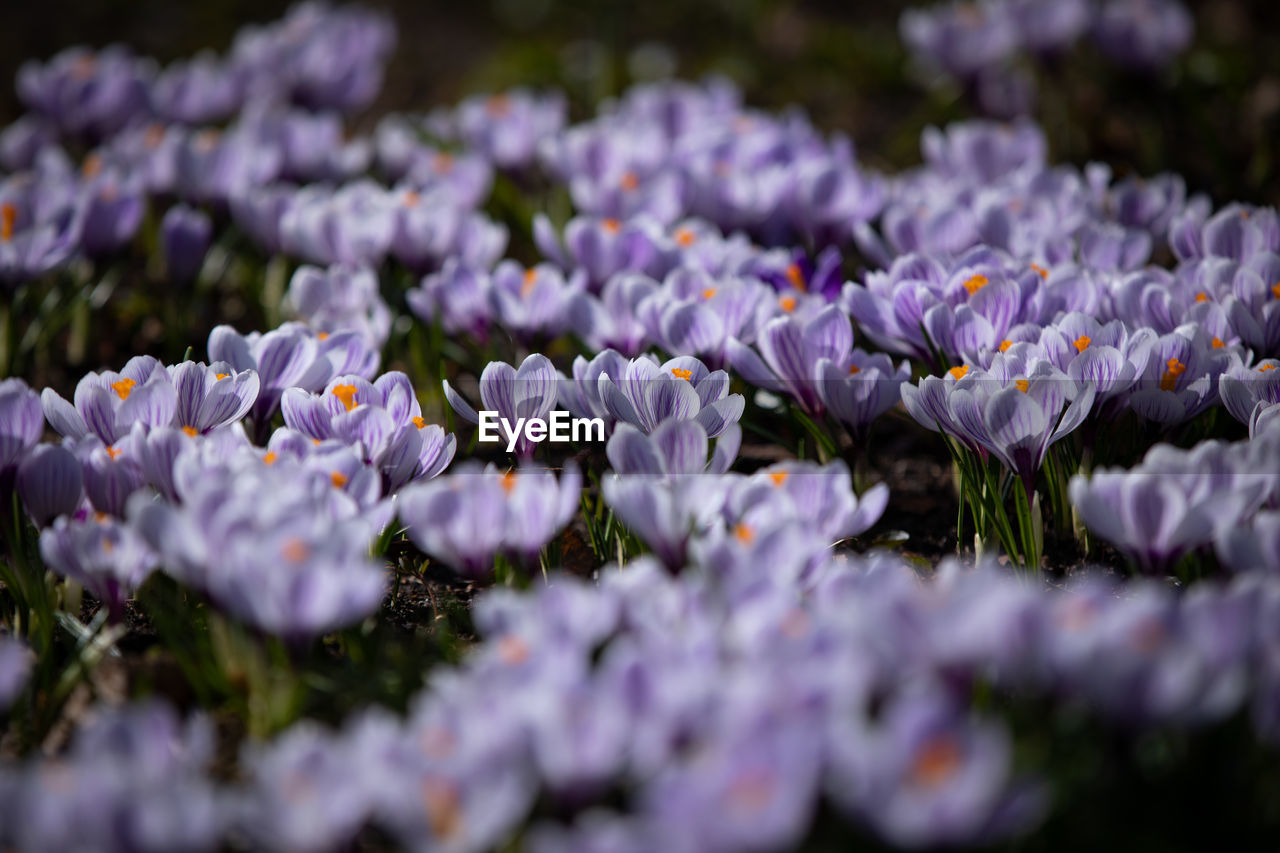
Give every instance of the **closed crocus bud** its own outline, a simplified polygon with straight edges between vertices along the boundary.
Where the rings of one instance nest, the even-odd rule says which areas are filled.
[[[38,526],[45,527],[56,517],[74,512],[81,502],[83,491],[83,476],[81,463],[71,451],[60,445],[43,444],[36,447],[29,453],[18,468],[17,479],[18,492],[29,515]]]
[[[0,382],[0,471],[12,470],[25,453],[38,442],[44,426],[39,395],[21,379],[11,378]]]
[[[177,204],[168,210],[161,223],[162,247],[170,277],[179,280],[193,280],[200,270],[211,241],[212,225],[209,216],[202,211],[183,204]]]

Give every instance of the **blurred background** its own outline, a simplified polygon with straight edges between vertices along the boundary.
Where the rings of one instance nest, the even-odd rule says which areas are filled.
[[[368,118],[392,110],[421,111],[472,93],[520,85],[561,87],[569,94],[575,119],[589,114],[593,104],[637,80],[724,73],[742,86],[750,104],[773,110],[798,105],[821,127],[851,133],[863,162],[891,171],[917,163],[919,132],[924,126],[972,115],[973,107],[953,84],[940,83],[913,65],[898,33],[902,10],[929,3],[754,0],[651,0],[642,4],[613,0],[482,0],[466,3],[383,0],[368,5],[389,11],[399,28],[399,43],[381,99],[363,114]],[[1059,63],[1030,65],[1039,91],[1032,114],[1046,127],[1055,159],[1079,164],[1095,158],[1112,164],[1119,175],[1182,172],[1191,191],[1207,191],[1217,205],[1233,199],[1280,204],[1280,4],[1271,0],[1191,0],[1196,32],[1192,47],[1157,72],[1135,72],[1104,61],[1086,40]],[[100,46],[121,41],[163,63],[207,49],[225,52],[240,25],[275,21],[289,8],[290,0],[47,0],[8,7],[0,35],[0,121],[9,122],[21,113],[11,80],[24,59],[45,58],[73,44]]]

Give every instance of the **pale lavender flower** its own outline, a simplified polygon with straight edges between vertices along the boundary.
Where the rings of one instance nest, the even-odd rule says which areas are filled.
[[[46,565],[58,574],[78,582],[107,608],[110,618],[117,622],[123,618],[125,602],[133,592],[159,564],[157,556],[131,527],[114,518],[79,520],[62,516],[40,534],[40,554]]]
[[[31,668],[32,654],[20,641],[6,635],[0,635],[0,713],[9,708],[25,686]]]
[[[710,437],[705,428],[697,420],[666,420],[648,434],[626,423],[618,424],[606,447],[606,455],[613,470],[622,476],[631,474],[669,476],[701,473],[724,474],[732,465],[741,443],[741,428],[735,423],[729,424],[720,434],[709,460],[707,454],[711,446]]]
[[[391,246],[396,224],[396,209],[390,194],[380,186],[366,179],[334,189],[321,185],[313,185],[301,188],[280,220],[280,232],[283,249],[309,262],[323,264],[346,264],[377,267]]]
[[[0,381],[0,478],[9,478],[22,459],[38,442],[43,432],[44,424],[40,396],[20,378],[9,378]]]
[[[179,281],[193,281],[202,268],[212,237],[212,223],[206,212],[176,203],[165,214],[161,222],[161,246],[169,275]]]
[[[454,258],[448,258],[440,271],[424,277],[419,286],[406,292],[405,297],[411,311],[425,323],[440,322],[443,331],[452,335],[462,333],[483,342],[487,337],[493,314],[491,293],[492,285],[491,275],[485,270],[467,267]]]
[[[148,427],[168,425],[174,418],[178,405],[177,393],[166,367],[152,356],[136,356],[128,361],[121,372],[109,371],[86,374],[77,385],[73,405],[48,387],[42,392],[41,401],[45,416],[55,431],[67,438],[80,439],[91,433],[109,447],[126,435],[135,423]]]
[[[45,527],[56,517],[74,513],[83,500],[83,476],[81,462],[71,451],[60,445],[42,444],[32,449],[22,461],[17,470],[16,483],[18,493],[28,514],[37,526]]]
[[[558,390],[558,374],[550,360],[544,355],[535,353],[527,356],[518,369],[504,362],[491,362],[487,364],[479,380],[481,401],[485,410],[497,412],[499,418],[514,424],[520,419],[540,418],[546,420],[556,403]],[[443,381],[444,392],[450,405],[460,417],[472,424],[479,424],[479,416],[474,408],[452,388],[447,379]],[[530,456],[535,446],[522,433],[517,439],[516,452],[522,457]],[[506,429],[502,428],[503,441],[510,441],[511,437]]]
[[[1189,11],[1179,0],[1113,0],[1102,5],[1093,25],[1093,37],[1102,51],[1115,61],[1141,69],[1155,69],[1168,64],[1191,43],[1194,33],[1194,22]]]
[[[596,398],[612,420],[629,424],[649,433],[666,420],[697,420],[709,438],[715,438],[730,424],[738,422],[746,405],[741,394],[728,394],[729,376],[722,370],[710,371],[699,359],[684,355],[659,365],[653,357],[643,357],[612,365],[614,373],[604,370],[599,372],[595,394],[584,389],[581,393]]]
[[[103,138],[146,115],[148,107],[148,89],[154,69],[150,61],[137,57],[125,46],[115,45],[97,51],[82,47],[68,48],[44,63],[28,60],[18,69],[17,92],[28,107],[67,134]]]
[[[284,298],[284,304],[296,317],[318,332],[330,334],[343,331],[354,331],[364,339],[371,350],[381,350],[389,337],[392,319],[390,309],[381,296],[377,274],[370,268],[338,265],[323,269],[303,264],[294,272]]]

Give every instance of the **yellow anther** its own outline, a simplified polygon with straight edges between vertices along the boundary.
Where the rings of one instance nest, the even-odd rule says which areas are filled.
[[[971,368],[967,365],[962,365],[951,368],[948,372],[951,377],[957,380],[964,378]]]
[[[136,381],[128,377],[124,377],[117,381],[110,384],[110,386],[115,392],[121,400],[127,400],[130,395],[133,388],[137,385]]]
[[[963,282],[963,286],[971,296],[989,283],[988,277],[982,274],[975,274]]]
[[[1047,279],[1049,275],[1049,270],[1035,263],[1031,263],[1030,268],[1038,274],[1043,279]]]
[[[671,373],[677,378],[692,382],[692,372],[690,369],[680,368],[672,368]]]
[[[929,740],[916,754],[909,773],[909,779],[915,786],[925,788],[936,788],[954,776],[960,768],[962,761],[962,755],[958,745],[953,737],[941,735]]]
[[[797,263],[788,264],[785,274],[788,281],[794,288],[802,292],[807,292],[807,284],[802,273],[801,269]]]
[[[0,242],[6,243],[11,241],[14,233],[17,215],[17,207],[12,203],[7,202],[0,205]]]
[[[334,487],[341,488],[348,483],[348,479],[345,475],[338,471],[333,471],[330,476],[331,481]]]
[[[1187,370],[1186,366],[1175,357],[1172,357],[1166,361],[1166,370],[1160,382],[1160,389],[1166,391],[1174,391],[1178,378]]]
[[[622,190],[629,192],[636,190],[639,185],[639,178],[633,171],[627,171],[622,175],[619,183]]]
[[[998,349],[1001,352],[1007,352],[1011,347],[1013,343],[1011,340],[1006,339],[999,344]]]
[[[350,411],[354,409],[359,405],[355,398],[358,392],[357,386],[353,384],[342,384],[334,387],[332,393],[336,397],[342,402],[346,411]]]
[[[793,312],[796,308],[797,302],[795,298],[791,296],[783,296],[779,301],[779,305],[784,312],[789,313]]]
[[[187,435],[191,437],[194,437],[198,435],[198,430],[192,426],[188,425],[182,427],[182,431]]]
[[[674,238],[678,245],[685,247],[692,245],[696,240],[696,236],[691,229],[682,227],[678,229],[674,232]]]
[[[774,486],[781,486],[787,479],[790,473],[784,470],[785,471],[779,471],[771,472],[769,476]]]
[[[269,451],[264,455],[263,460],[264,464],[271,465],[275,463],[278,457],[276,453],[272,451]]]
[[[1017,379],[1014,383],[1018,390],[1025,394],[1028,393],[1029,385],[1029,380],[1025,379]]]
[[[310,553],[310,549],[306,543],[299,538],[291,538],[281,547],[281,555],[288,561],[294,563],[299,563],[307,559]]]
[[[1082,353],[1085,349],[1089,347],[1091,343],[1091,338],[1086,335],[1082,335],[1073,342],[1074,347],[1076,348],[1078,353]]]
[[[736,539],[743,544],[749,544],[754,540],[755,536],[754,530],[745,523],[738,523],[735,527],[733,532]]]
[[[516,485],[517,476],[514,471],[508,471],[503,474],[500,482],[505,493],[509,494],[515,489]]]

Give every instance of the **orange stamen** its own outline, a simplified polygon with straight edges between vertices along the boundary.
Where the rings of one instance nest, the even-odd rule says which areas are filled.
[[[429,424],[423,417],[419,416],[415,416],[411,419],[417,429],[421,429],[425,428]]]
[[[490,115],[497,116],[505,116],[510,112],[511,106],[510,99],[504,94],[497,94],[491,96],[486,100],[485,105],[486,110]]]
[[[1091,343],[1091,337],[1084,335],[1082,335],[1073,342],[1074,347],[1076,348],[1078,353],[1082,353]]]
[[[702,291],[702,296],[704,300],[708,300],[712,298],[717,292],[717,288],[713,287],[709,287]]]
[[[1211,341],[1211,347],[1214,349],[1219,349],[1225,347],[1225,343],[1220,337],[1214,336]]]
[[[674,234],[674,238],[678,245],[685,247],[692,245],[696,241],[696,236],[692,230],[683,227],[676,230]]]
[[[17,215],[17,208],[14,204],[6,202],[0,205],[0,242],[11,242],[14,233]]]
[[[788,265],[785,275],[788,281],[795,289],[803,292],[807,292],[807,284],[804,279],[802,272],[798,264],[793,263]]]
[[[299,563],[305,560],[309,556],[310,550],[306,543],[302,540],[298,538],[292,538],[285,543],[281,550],[281,555],[288,561],[294,563]]]
[[[83,162],[81,171],[83,177],[90,178],[94,177],[102,171],[103,161],[102,156],[96,153],[92,153],[87,156]]]
[[[276,452],[270,451],[264,455],[263,460],[264,464],[269,465],[273,465],[278,458]]]
[[[1018,390],[1025,394],[1028,393],[1029,385],[1029,380],[1025,379],[1017,379],[1014,383]]]
[[[120,457],[123,451],[113,446],[107,446],[105,450],[110,459],[114,460]]]
[[[409,190],[404,193],[404,195],[402,200],[405,207],[413,207],[418,205],[421,199],[420,193],[415,190]]]
[[[998,349],[1001,352],[1007,352],[1011,347],[1013,342],[1006,339],[999,344]]]
[[[341,488],[347,484],[348,478],[339,471],[333,471],[330,476],[331,481],[334,487]]]
[[[517,475],[514,471],[508,471],[503,474],[500,482],[505,493],[510,495],[516,486]]]
[[[446,152],[436,153],[432,160],[432,170],[438,173],[447,173],[451,171],[454,165],[454,157],[450,154]]]
[[[537,281],[538,274],[535,268],[530,268],[525,271],[521,287],[521,297],[527,297],[533,289]]]
[[[636,190],[639,185],[639,178],[633,171],[627,171],[622,175],[619,183],[622,190],[629,192]]]
[[[1264,364],[1257,368],[1258,372],[1268,372],[1276,369],[1276,364]]]
[[[1160,382],[1160,389],[1166,391],[1172,391],[1176,388],[1177,379],[1186,371],[1187,367],[1175,357],[1171,357],[1166,363],[1166,370]]]
[[[736,539],[743,544],[749,544],[755,539],[755,534],[751,527],[744,523],[740,523],[735,526],[733,533]]]
[[[187,425],[182,427],[182,430],[187,436],[194,437],[198,435],[198,430],[192,426]]]
[[[954,738],[944,735],[940,735],[929,740],[917,753],[910,769],[909,780],[918,787],[935,788],[954,776],[961,764],[961,752]]]
[[[123,378],[109,385],[117,394],[121,400],[127,400],[132,390],[137,385],[136,381],[127,377]]]
[[[974,294],[989,283],[989,278],[982,274],[975,274],[964,281],[963,285],[970,295]]]
[[[530,654],[530,650],[527,644],[517,636],[507,634],[498,643],[498,650],[499,658],[508,665],[517,665],[527,660]]]
[[[849,375],[854,375],[858,374],[863,370],[859,366],[855,365],[851,365],[849,369]]]
[[[231,374],[223,373],[215,373],[215,377],[216,381],[220,381],[226,378]]]
[[[616,234],[620,231],[621,225],[619,220],[612,218],[607,218],[602,221],[602,227],[608,234]]]
[[[1049,275],[1049,270],[1035,263],[1031,263],[1030,268],[1038,274],[1043,279],[1047,279]]]
[[[787,313],[791,313],[795,310],[797,303],[796,298],[789,296],[785,296],[780,299],[779,304],[782,310]]]
[[[775,486],[781,486],[786,480],[788,478],[789,472],[785,471],[776,471],[769,474],[770,479]]]
[[[322,341],[327,339],[329,336],[328,332],[321,331],[317,333],[317,339]]]
[[[671,372],[676,378],[685,380],[691,382],[692,372],[691,370],[682,368],[672,368]]]
[[[354,409],[359,405],[355,398],[358,392],[357,387],[353,384],[343,384],[335,386],[332,392],[342,403],[346,411],[350,411]]]
[[[967,365],[962,365],[951,368],[948,372],[951,377],[957,380],[964,378],[971,368]]]
[[[1202,292],[1197,293],[1194,299],[1195,302],[1200,303],[1207,302],[1209,299],[1208,294],[1202,291]]]

